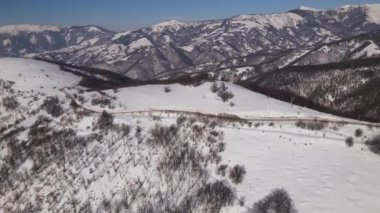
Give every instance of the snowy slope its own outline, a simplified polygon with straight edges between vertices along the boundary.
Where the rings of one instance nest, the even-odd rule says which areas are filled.
[[[344,142],[346,137],[352,136],[356,127],[350,126],[339,127],[338,132],[328,129],[317,132],[295,128],[291,125],[285,125],[275,124],[275,127],[269,127],[265,124],[257,128],[243,127],[239,129],[231,128],[224,128],[227,147],[226,151],[223,155],[223,159],[227,159],[231,165],[238,163],[245,165],[247,172],[246,178],[238,188],[239,193],[246,196],[248,203],[253,203],[270,193],[273,188],[284,188],[290,193],[299,212],[317,213],[348,212],[363,212],[371,213],[380,209],[380,205],[377,201],[380,195],[380,184],[378,180],[380,173],[377,168],[380,161],[380,157],[369,152],[363,144],[363,138],[355,139],[355,145],[351,148],[347,148]],[[365,134],[368,138],[378,131],[364,128]]]
[[[65,87],[69,87],[77,85],[80,81],[80,77],[73,75],[73,74],[61,71],[57,65],[52,64],[31,59],[11,58],[0,58],[0,78],[10,81],[16,82],[15,83],[14,87],[19,90],[24,91],[28,91],[32,90],[39,91],[46,93],[55,94],[58,89]]]
[[[260,94],[252,92],[244,88],[230,83],[226,83],[228,90],[232,92],[235,96],[228,102],[224,102],[214,93],[210,90],[212,83],[205,83],[197,87],[191,86],[185,86],[177,84],[169,85],[150,85],[124,88],[120,89],[115,93],[112,91],[107,91],[107,94],[115,97],[124,104],[124,109],[132,111],[138,110],[159,109],[187,110],[203,112],[220,113],[231,113],[246,117],[253,116],[279,116],[283,115],[290,116],[295,116],[299,115],[306,116],[314,116],[321,115],[321,113],[270,98]],[[166,87],[170,89],[170,92],[165,92]],[[233,106],[229,105],[232,101]],[[86,93],[89,95],[94,93]]]

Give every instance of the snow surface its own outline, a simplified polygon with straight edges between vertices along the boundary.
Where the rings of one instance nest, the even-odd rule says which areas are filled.
[[[367,4],[369,5],[365,5],[364,8],[365,8],[367,13],[368,19],[369,20],[377,24],[380,24],[380,4]]]
[[[17,35],[22,32],[29,33],[38,33],[46,31],[53,31],[57,32],[61,30],[62,29],[58,26],[42,25],[34,25],[25,24],[21,25],[8,25],[1,27],[0,28],[0,34],[6,34]]]
[[[380,208],[378,200],[380,196],[380,184],[378,180],[380,172],[377,168],[380,162],[380,157],[369,152],[360,140],[351,148],[347,148],[344,142],[345,136],[350,136],[353,132],[339,130],[340,135],[328,129],[317,132],[299,129],[286,125],[281,127],[276,124],[273,128],[263,126],[256,129],[244,128],[237,129],[233,128],[224,128],[227,147],[222,159],[228,159],[230,165],[239,164],[245,165],[247,173],[243,182],[238,188],[238,192],[245,196],[248,204],[253,203],[270,193],[273,188],[284,188],[289,192],[295,203],[296,208],[301,212],[313,213],[356,212],[368,213],[377,212]],[[342,128],[348,130],[350,126]]]
[[[139,49],[152,46],[154,45],[147,39],[145,38],[141,38],[137,40],[132,42],[128,45],[129,47],[129,52],[132,52]]]
[[[165,29],[169,28],[175,30],[177,30],[184,26],[187,26],[188,24],[189,23],[179,21],[177,20],[171,20],[163,22],[162,22],[158,24],[151,26],[153,32],[159,32]]]
[[[89,32],[100,32],[101,31],[98,27],[94,26],[88,26],[87,28]]]
[[[113,38],[112,39],[112,40],[116,40],[131,33],[130,31],[128,31],[124,32],[115,34]]]
[[[187,45],[189,46],[185,46],[181,47],[182,49],[188,52],[192,52],[194,48],[194,46],[192,45]]]
[[[230,100],[235,104],[232,108],[228,102],[224,102],[214,93],[210,91],[212,83],[205,83],[197,87],[191,86],[185,86],[178,84],[169,85],[171,92],[166,93],[165,90],[166,85],[149,85],[133,87],[123,88],[116,93],[112,90],[105,91],[111,96],[115,96],[125,106],[127,110],[133,111],[137,110],[160,109],[186,110],[202,112],[225,113],[233,113],[242,116],[293,116],[321,116],[332,117],[329,115],[323,114],[316,111],[301,107],[277,100],[273,99],[261,94],[253,92],[244,88],[230,83],[226,83],[228,90],[232,92],[235,96]],[[96,93],[87,93],[88,96]]]
[[[235,17],[232,19],[232,23],[235,23],[245,25],[245,27],[249,29],[254,28],[262,28],[268,26],[272,26],[277,29],[281,29],[287,27],[295,27],[304,20],[303,19],[302,17],[294,13],[288,12],[290,13],[284,13],[265,15],[242,15]]]
[[[10,39],[6,39],[2,41],[3,45],[3,46],[7,46],[11,44],[11,40]]]
[[[29,90],[40,91],[49,94],[55,94],[59,88],[73,86],[78,84],[81,78],[70,73],[64,72],[60,70],[58,66],[48,63],[31,59],[11,58],[0,58],[0,77],[6,80],[15,82],[14,88],[23,91],[31,91]]]

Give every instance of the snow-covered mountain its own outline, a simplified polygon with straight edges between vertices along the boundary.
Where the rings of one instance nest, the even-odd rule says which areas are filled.
[[[113,32],[94,26],[73,27],[42,25],[9,25],[0,27],[0,56],[4,57],[5,56],[24,56],[31,53],[39,53],[52,50],[60,49],[69,46],[81,44],[82,45],[92,45],[101,43],[106,40],[108,40],[113,36]]]
[[[380,6],[376,4],[357,6],[345,6],[330,10],[319,10],[302,7],[285,13],[262,15],[242,15],[226,19],[194,22],[185,22],[173,20],[161,23],[134,31],[116,34],[108,40],[104,42],[86,45],[80,44],[41,54],[38,56],[47,59],[77,65],[101,68],[114,71],[130,77],[144,80],[169,76],[175,73],[223,70],[224,68],[239,67],[247,68],[247,74],[251,75],[272,70],[286,66],[305,54],[325,44],[372,32],[380,29]],[[358,55],[354,57],[373,57],[378,56],[378,52],[372,50],[369,55]],[[376,49],[377,42],[367,41],[375,43],[367,48]]]

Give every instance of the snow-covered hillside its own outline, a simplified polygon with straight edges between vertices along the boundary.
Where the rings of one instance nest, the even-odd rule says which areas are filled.
[[[46,93],[47,94],[55,95],[59,93],[59,89],[63,88],[76,86],[79,82],[81,78],[70,73],[60,71],[59,66],[48,63],[31,59],[11,58],[0,58],[0,78],[5,80],[14,82],[14,88],[21,91],[29,91],[33,90]]]
[[[238,115],[242,118],[269,117],[316,117],[330,119],[335,117],[280,101],[255,93],[230,83],[204,83],[200,85],[148,85],[101,91],[89,91],[77,85],[81,77],[61,71],[58,66],[34,60],[6,58],[0,60],[0,91],[1,97],[0,112],[0,211],[70,212],[79,211],[114,212],[138,212],[149,210],[153,212],[244,212],[275,188],[283,188],[288,191],[298,212],[356,212],[371,213],[380,208],[377,199],[380,195],[378,166],[380,162],[380,156],[370,152],[364,142],[378,133],[379,129],[373,126],[314,121],[307,123],[295,120],[265,121],[244,120],[237,117],[211,117],[208,113],[219,115]]]

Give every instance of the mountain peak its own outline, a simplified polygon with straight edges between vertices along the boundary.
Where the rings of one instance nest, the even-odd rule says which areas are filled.
[[[152,26],[153,31],[161,31],[166,28],[172,28],[177,29],[183,26],[189,25],[188,24],[188,23],[176,20],[170,20],[166,21],[156,24]]]

